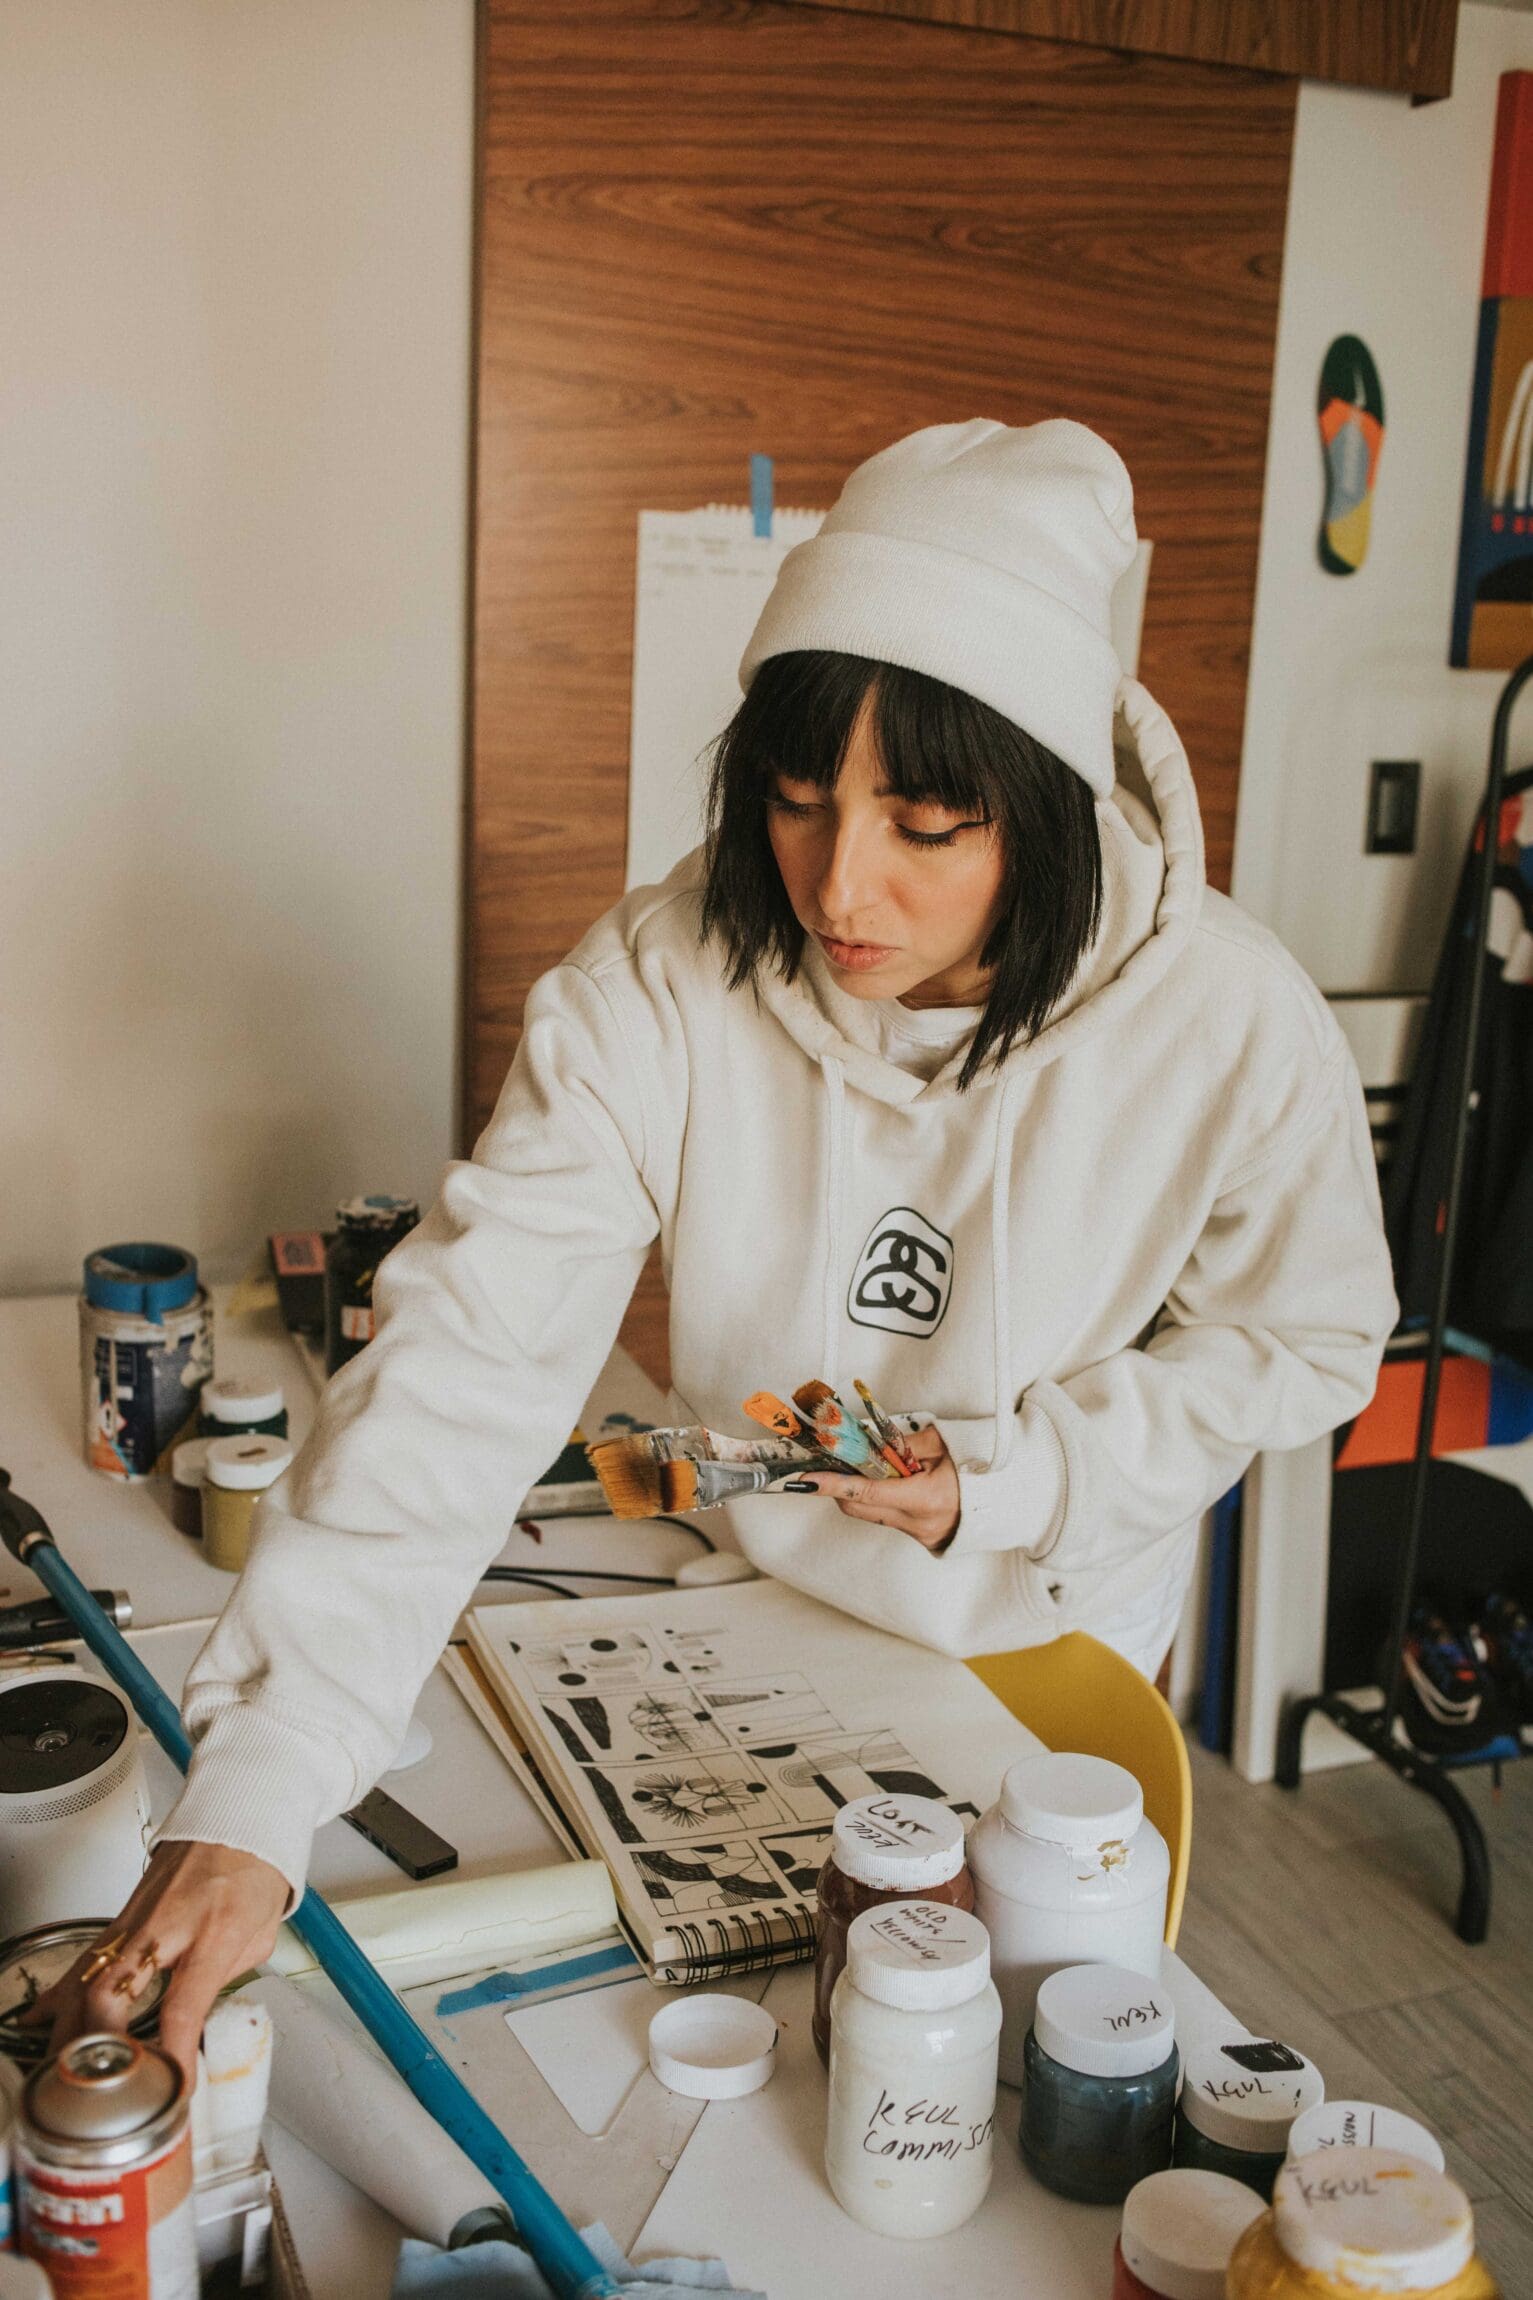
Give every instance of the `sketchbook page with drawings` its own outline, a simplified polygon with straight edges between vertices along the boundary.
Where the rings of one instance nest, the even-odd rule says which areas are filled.
[[[814,1941],[815,1885],[837,1808],[863,1795],[903,1792],[938,1798],[969,1819],[993,1802],[1007,1766],[1039,1745],[963,1663],[857,1621],[778,1582],[768,1581],[640,1597],[546,1602],[480,1608],[468,1618],[469,1650],[508,1717],[542,1800],[559,1812],[586,1850],[609,1863],[626,1928],[656,1981],[697,1982],[809,1955]]]

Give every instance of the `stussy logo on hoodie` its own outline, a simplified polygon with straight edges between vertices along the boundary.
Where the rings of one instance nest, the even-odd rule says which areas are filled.
[[[923,1338],[936,1330],[945,1312],[951,1291],[954,1257],[953,1241],[917,1211],[903,1206],[891,1209],[875,1223],[860,1254],[849,1288],[848,1313],[853,1323]]]

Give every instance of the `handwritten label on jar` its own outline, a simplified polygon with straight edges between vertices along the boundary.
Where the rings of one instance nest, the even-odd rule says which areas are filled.
[[[1154,1999],[1147,1999],[1143,2004],[1125,2008],[1117,2013],[1110,2012],[1104,2015],[1104,2026],[1108,2032],[1116,2034],[1132,2033],[1159,2023],[1165,2016],[1163,2010]]]
[[[938,2160],[952,2161],[989,2145],[993,2128],[993,2113],[976,2123],[965,2118],[957,2104],[920,2096],[907,2103],[881,2088],[861,2140],[862,2153],[898,2163],[927,2163]]]
[[[936,1847],[944,1841],[942,1835],[912,1810],[911,1801],[890,1798],[881,1800],[862,1800],[856,1809],[846,1811],[843,1823],[845,1831],[860,1841],[884,1850],[911,1847]]]

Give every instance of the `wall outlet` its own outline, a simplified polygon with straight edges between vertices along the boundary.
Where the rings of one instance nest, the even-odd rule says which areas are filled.
[[[1419,804],[1421,765],[1419,761],[1375,761],[1371,763],[1365,854],[1409,854],[1415,851]]]

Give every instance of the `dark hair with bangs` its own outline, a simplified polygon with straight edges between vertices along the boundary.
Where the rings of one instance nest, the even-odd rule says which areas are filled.
[[[1097,932],[1102,906],[1102,860],[1092,789],[1053,752],[990,706],[928,675],[849,654],[802,650],[767,659],[714,749],[709,789],[702,933],[719,939],[728,953],[730,988],[742,988],[765,962],[792,982],[802,961],[805,935],[792,910],[770,842],[767,804],[773,774],[833,790],[858,714],[871,694],[872,732],[890,789],[905,801],[934,803],[990,822],[1002,843],[1005,867],[996,921],[980,953],[993,985],[958,1082],[966,1090],[988,1058],[1002,1062],[1015,1041],[1035,1037],[1064,993]]]

